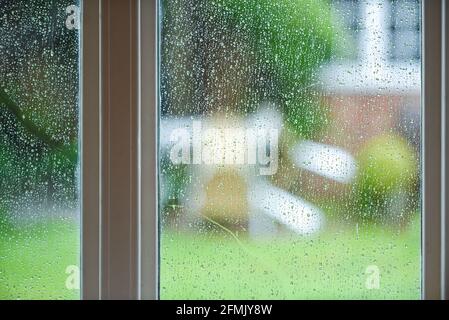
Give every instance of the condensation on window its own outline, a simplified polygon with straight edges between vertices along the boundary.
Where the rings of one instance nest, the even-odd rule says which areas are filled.
[[[302,0],[215,0],[211,1],[163,0],[160,6],[160,97],[159,152],[161,241],[160,256],[160,291],[162,299],[419,299],[421,294],[420,145],[420,2],[379,0],[348,1]]]
[[[79,230],[80,226],[78,141],[79,133],[79,0],[1,0],[0,5],[0,299],[79,299]]]

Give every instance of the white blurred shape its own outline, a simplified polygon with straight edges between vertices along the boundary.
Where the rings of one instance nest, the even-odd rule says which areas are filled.
[[[323,224],[324,220],[321,210],[302,199],[298,198],[287,192],[268,183],[259,180],[254,183],[249,194],[249,201],[251,209],[259,213],[265,214],[276,220],[298,234],[305,235],[310,235],[319,231]]]
[[[357,170],[356,161],[350,153],[340,148],[320,143],[309,141],[302,141],[293,148],[290,154],[290,156],[297,166],[304,169],[319,175],[341,183],[349,183],[354,179]]]

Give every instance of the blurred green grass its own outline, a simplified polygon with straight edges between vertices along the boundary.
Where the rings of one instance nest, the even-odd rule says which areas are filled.
[[[69,275],[66,272],[66,268],[71,265],[79,266],[79,225],[72,220],[67,221],[44,221],[39,224],[13,228],[3,227],[0,231],[0,299],[79,299],[79,290],[70,290],[66,288],[66,280]]]
[[[164,233],[161,243],[161,299],[420,299],[420,219],[414,219],[405,230],[383,226],[372,225],[359,228],[358,235],[355,229],[330,230],[315,238],[281,237],[274,240],[256,241],[248,239],[241,239],[241,243],[225,232],[196,234]],[[366,289],[366,268],[372,265],[378,266],[380,273],[380,289]]]
[[[243,236],[236,239],[222,230],[196,234],[171,231],[164,232],[161,241],[161,298],[166,299],[375,299],[420,299],[420,219],[414,219],[405,230],[380,226],[359,227],[358,235],[354,229],[328,230],[316,238],[301,238],[285,235],[271,240],[267,239],[256,241]],[[65,271],[68,265],[79,265],[79,227],[75,222],[60,221],[43,223],[37,226],[25,227],[0,233],[0,299],[79,299],[79,290],[69,291],[65,286],[67,275]],[[370,265],[377,265],[380,271],[380,289],[365,289],[366,276],[365,269]]]

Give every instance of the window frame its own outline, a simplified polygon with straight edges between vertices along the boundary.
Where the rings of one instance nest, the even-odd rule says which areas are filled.
[[[449,112],[446,111],[449,106],[449,91],[448,87],[449,75],[449,32],[447,31],[449,27],[449,6],[445,0],[442,3],[442,53],[441,68],[443,73],[441,77],[442,81],[441,85],[442,89],[442,135],[442,149],[443,165],[441,174],[443,181],[443,199],[441,211],[442,249],[441,247],[442,262],[441,266],[442,272],[442,283],[441,298],[449,301],[449,218],[448,207],[446,203],[446,199],[449,199],[449,176],[445,173],[448,171],[447,164],[449,157],[449,148],[446,148],[446,141],[449,141],[447,126],[449,122]]]
[[[100,41],[100,1],[81,1],[81,44],[80,83],[82,91],[80,101],[81,105],[80,120],[81,118],[80,131],[81,146],[80,150],[81,172],[81,250],[80,269],[81,283],[80,287],[81,293],[81,299],[92,300],[100,299],[100,270],[101,266],[100,251],[100,216],[101,212],[100,201],[101,194],[100,181],[100,108],[101,104],[100,95]]]
[[[158,58],[159,0],[83,0],[82,5],[81,54],[82,81],[81,136],[82,185],[81,208],[82,212],[81,253],[81,299],[159,299],[158,250],[158,147]],[[448,195],[446,165],[449,149],[445,149],[447,112],[446,77],[449,65],[447,45],[449,32],[444,32],[449,9],[444,0],[422,0],[422,147],[422,299],[448,299],[449,264],[446,246],[449,238],[446,232],[448,225],[445,200]],[[120,101],[127,101],[128,108],[124,108]],[[116,130],[125,135],[127,139],[122,139]]]
[[[421,145],[422,169],[422,281],[422,299],[442,299],[445,295],[443,291],[445,281],[443,261],[446,255],[443,244],[445,233],[445,226],[442,222],[446,214],[444,202],[445,179],[441,175],[445,173],[444,140],[445,134],[445,124],[443,116],[445,108],[445,102],[443,98],[443,79],[445,72],[442,67],[445,49],[443,45],[442,33],[445,28],[445,0],[422,0],[422,91],[421,95],[422,113],[422,141]]]

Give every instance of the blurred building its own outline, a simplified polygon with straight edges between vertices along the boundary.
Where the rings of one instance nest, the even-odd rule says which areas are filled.
[[[369,138],[379,134],[394,131],[407,137],[412,144],[419,144],[421,72],[420,61],[420,0],[405,0],[401,1],[389,0],[334,0],[333,8],[337,22],[342,24],[347,34],[342,41],[342,57],[333,59],[331,63],[324,67],[320,76],[320,82],[326,101],[330,107],[331,124],[323,136],[323,142],[339,146],[354,152]]]

